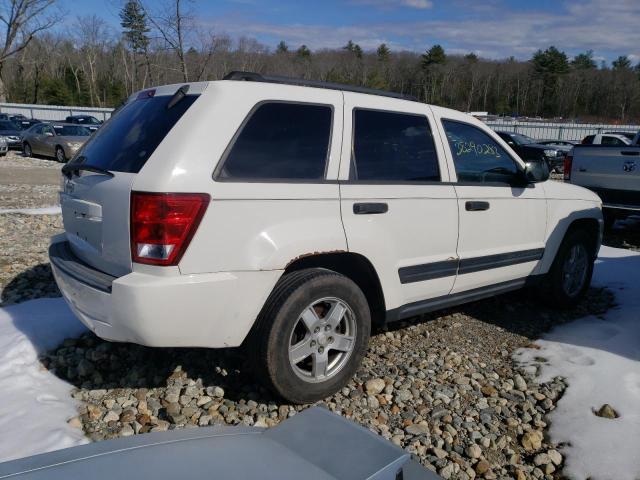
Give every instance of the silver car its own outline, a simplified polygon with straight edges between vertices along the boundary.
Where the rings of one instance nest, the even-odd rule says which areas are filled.
[[[22,142],[23,152],[25,156],[30,157],[35,154],[53,157],[59,162],[63,163],[72,158],[89,137],[92,131],[83,126],[64,123],[38,123],[22,133]]]

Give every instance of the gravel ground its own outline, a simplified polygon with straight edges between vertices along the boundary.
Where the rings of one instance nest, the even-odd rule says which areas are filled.
[[[550,327],[590,313],[601,314],[614,303],[609,291],[592,288],[584,301],[573,311],[560,312],[546,308],[534,291],[526,290],[436,313],[374,333],[368,354],[359,372],[342,391],[322,402],[326,407],[357,422],[415,454],[424,465],[439,472],[445,478],[561,478],[562,457],[546,436],[546,414],[552,410],[566,387],[560,378],[541,386],[534,381],[535,369],[520,370],[511,359],[513,351],[527,345]],[[269,427],[305,408],[284,404],[260,386],[247,366],[243,349],[210,350],[200,349],[151,349],[135,345],[107,343],[89,333],[78,339],[71,339],[42,358],[43,366],[77,387],[73,395],[83,403],[77,415],[69,423],[83,429],[89,438],[97,440],[161,430],[217,424],[241,424]],[[59,295],[46,260],[48,237],[61,231],[60,216],[0,214],[0,282],[2,306],[38,297]],[[49,206],[57,181],[57,164],[43,166],[35,160],[18,158],[0,161],[0,208]],[[5,172],[30,168],[34,170],[52,169],[52,181],[41,185],[15,184],[13,192],[19,192],[20,202],[15,203],[16,195],[5,195]],[[606,240],[607,244],[640,246],[639,222],[621,223]]]

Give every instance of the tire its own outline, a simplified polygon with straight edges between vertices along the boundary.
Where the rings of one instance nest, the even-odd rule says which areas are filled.
[[[56,146],[55,151],[55,159],[60,163],[66,163],[67,161],[66,155],[64,151],[60,146]]]
[[[33,152],[31,147],[29,143],[24,143],[23,146],[23,152],[24,156],[28,157],[32,157],[33,156]]]
[[[286,274],[279,280],[260,313],[251,335],[250,346],[251,358],[254,370],[262,382],[276,394],[290,402],[300,404],[315,402],[333,394],[345,385],[356,372],[367,349],[371,325],[370,310],[364,294],[352,280],[333,271],[322,269],[306,269]],[[299,363],[289,358],[293,355],[300,359]]]
[[[590,235],[584,230],[573,230],[568,232],[560,246],[550,270],[546,277],[544,284],[545,296],[551,301],[552,305],[566,308],[574,306],[584,295],[590,286],[595,259],[594,242]],[[571,273],[572,256],[573,254],[573,263],[576,267],[575,271]],[[582,265],[581,255],[585,255],[584,260],[584,265],[578,268],[578,264]]]

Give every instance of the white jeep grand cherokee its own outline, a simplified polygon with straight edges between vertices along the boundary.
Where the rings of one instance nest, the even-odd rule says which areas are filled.
[[[512,290],[539,279],[557,304],[572,304],[587,290],[601,239],[602,219],[600,198],[586,189],[549,180],[541,164],[526,164],[490,129],[469,115],[413,101],[396,94],[338,85],[235,72],[222,81],[163,86],[135,94],[87,143],[63,171],[65,178],[61,201],[66,234],[54,237],[49,254],[57,283],[71,309],[91,330],[104,339],[161,347],[235,347],[247,342],[259,376],[276,392],[291,402],[312,402],[337,391],[352,377],[365,353],[371,327]]]

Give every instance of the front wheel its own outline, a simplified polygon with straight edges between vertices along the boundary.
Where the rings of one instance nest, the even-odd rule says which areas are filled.
[[[32,157],[33,154],[32,149],[29,143],[24,143],[23,148],[23,153],[25,157]]]
[[[333,394],[345,385],[357,370],[366,351],[370,332],[370,310],[364,294],[355,283],[343,275],[325,269],[306,269],[284,275],[274,289],[258,318],[256,327],[252,333],[252,350],[254,368],[260,379],[277,394],[292,403],[311,403]]]
[[[546,280],[547,293],[554,303],[562,307],[569,307],[575,305],[585,294],[591,282],[595,258],[594,251],[594,241],[585,230],[574,230],[567,234],[560,247]]]

